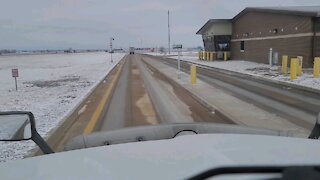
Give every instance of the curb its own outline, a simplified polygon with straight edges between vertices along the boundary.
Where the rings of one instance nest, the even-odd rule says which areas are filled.
[[[187,88],[182,85],[184,84],[181,84],[174,80],[173,78],[166,75],[154,66],[147,62],[143,59],[143,62],[149,66],[150,66],[156,71],[161,74],[169,80],[170,82],[175,84],[189,93],[191,96],[193,98],[206,108],[213,112],[218,116],[229,121],[239,125],[246,125],[241,122],[236,120],[235,119],[235,118],[231,116],[230,115],[219,108],[216,107],[208,102],[203,98],[201,96],[197,95],[193,92]]]
[[[49,144],[52,149],[54,149],[58,142],[62,138],[65,133],[74,123],[77,119],[77,114],[80,109],[81,109],[83,104],[87,102],[88,99],[92,94],[97,87],[107,78],[110,73],[116,69],[123,60],[125,56],[119,61],[119,62],[112,67],[108,73],[100,79],[98,81],[87,93],[85,96],[84,95],[81,101],[80,101],[68,112],[66,114],[61,120],[57,127],[48,132],[49,135],[46,137],[44,137],[45,141]],[[36,147],[30,151],[31,153],[25,157],[31,157],[43,154],[42,152],[36,144]]]
[[[196,64],[198,67],[203,68],[216,70],[218,72],[230,75],[236,75],[241,77],[254,79],[257,80],[264,82],[273,83],[278,85],[285,86],[292,88],[296,88],[295,89],[307,91],[318,94],[320,95],[320,90],[318,89],[312,88],[290,83],[282,81],[280,81],[269,79],[263,77],[246,74],[229,70],[210,66],[197,63],[184,60],[180,60],[188,63]],[[164,57],[168,59],[176,60],[177,59],[170,58]]]

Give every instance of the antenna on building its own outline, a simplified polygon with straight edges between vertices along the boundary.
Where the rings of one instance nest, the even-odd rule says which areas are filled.
[[[170,13],[168,9],[168,52],[170,55]]]

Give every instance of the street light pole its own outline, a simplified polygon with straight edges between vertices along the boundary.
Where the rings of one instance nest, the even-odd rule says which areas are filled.
[[[109,50],[111,58],[111,63],[113,63],[113,57],[112,59],[113,50],[112,41],[114,41],[114,39],[112,36],[110,39],[110,52]]]
[[[168,9],[168,52],[170,55],[170,13]]]

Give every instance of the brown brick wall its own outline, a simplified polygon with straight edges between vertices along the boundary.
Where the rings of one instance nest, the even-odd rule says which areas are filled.
[[[279,14],[256,12],[249,12],[233,22],[233,33],[232,40],[263,37],[298,34],[305,33],[313,33],[313,23],[311,17]],[[302,56],[304,57],[304,66],[308,67],[312,66],[312,42],[313,44],[312,35],[307,37],[281,38],[275,39],[259,40],[245,41],[245,52],[240,52],[240,42],[238,41],[231,43],[231,59],[237,59],[248,60],[263,63],[268,63],[268,53],[270,48],[273,48],[273,51],[279,53],[279,60],[281,60],[281,56],[285,54],[291,57]],[[275,28],[279,31],[276,34],[272,32]],[[243,35],[245,34],[250,36]]]
[[[316,36],[315,38],[314,49],[314,56],[316,57],[320,57],[320,36]]]
[[[288,55],[290,59],[291,57],[304,56],[304,67],[308,67],[312,66],[311,55],[311,45],[312,37],[300,37],[298,38],[289,38],[266,40],[249,41],[245,41],[245,52],[240,52],[240,42],[232,42],[231,44],[232,50],[231,48],[232,59],[241,60],[247,60],[262,63],[268,63],[268,56],[270,47],[272,47],[274,52],[279,52],[279,63],[282,55]]]
[[[318,33],[318,36],[315,36],[314,43],[314,56],[316,57],[320,57],[320,18],[316,18],[315,21],[315,31],[317,35]]]
[[[313,32],[312,17],[302,16],[288,15],[268,13],[256,12],[249,12],[233,22],[232,26],[232,30],[233,34],[232,39],[240,39],[244,38],[261,37],[272,36],[283,35]],[[278,29],[278,33],[276,34],[269,32],[274,29]],[[246,33],[251,34],[247,37],[242,36]],[[296,31],[295,27],[299,27]],[[281,31],[283,28],[283,32]]]

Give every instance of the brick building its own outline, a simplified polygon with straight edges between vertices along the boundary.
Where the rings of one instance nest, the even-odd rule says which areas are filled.
[[[205,25],[195,34],[202,35],[204,46],[204,50],[207,51],[213,52],[217,52],[217,58],[219,59],[223,59],[223,52],[226,51],[230,52],[231,42],[232,28],[232,24],[230,19],[212,19],[205,23]]]
[[[304,66],[312,66],[314,57],[320,56],[320,6],[311,6],[309,7],[294,7],[246,8],[238,14],[231,20],[232,24],[231,51],[231,58],[234,59],[253,61],[261,63],[268,63],[269,49],[271,48],[277,53],[280,61],[282,55],[288,55],[289,57],[304,56]]]

